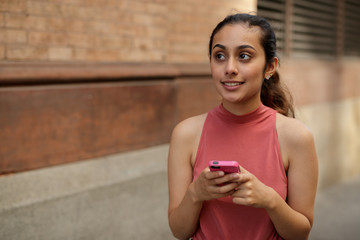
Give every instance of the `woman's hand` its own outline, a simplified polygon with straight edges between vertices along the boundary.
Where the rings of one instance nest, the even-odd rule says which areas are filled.
[[[214,199],[224,197],[230,195],[234,193],[236,187],[238,187],[238,183],[234,182],[233,181],[239,178],[239,174],[225,174],[221,171],[217,171],[211,172],[207,166],[202,172],[196,180],[192,183],[193,187],[192,195],[195,201],[202,201]]]
[[[271,207],[272,203],[273,195],[275,192],[272,188],[267,186],[257,179],[255,175],[252,174],[242,167],[241,168],[241,174],[239,174],[239,178],[236,180],[238,184],[236,191],[232,194],[233,202],[237,204],[259,208],[267,208]]]

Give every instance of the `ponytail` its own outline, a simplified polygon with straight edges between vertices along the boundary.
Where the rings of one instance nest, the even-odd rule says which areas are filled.
[[[281,114],[286,116],[295,118],[295,110],[294,112],[292,97],[287,87],[280,83],[280,76],[277,71],[276,71],[269,80],[265,79],[262,86],[261,93],[261,100],[264,105],[274,109]]]

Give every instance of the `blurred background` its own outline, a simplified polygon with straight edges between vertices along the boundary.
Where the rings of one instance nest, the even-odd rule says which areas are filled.
[[[283,81],[293,93],[297,117],[311,129],[315,137],[319,161],[319,181],[314,226],[311,239],[359,239],[360,199],[360,57],[360,2],[356,0],[230,0],[223,1],[205,0],[0,0],[0,239],[172,239],[167,220],[167,151],[172,128],[180,121],[190,116],[203,113],[220,103],[212,84],[207,52],[209,36],[214,26],[227,15],[239,12],[254,13],[267,18],[276,30],[280,60],[280,73]]]

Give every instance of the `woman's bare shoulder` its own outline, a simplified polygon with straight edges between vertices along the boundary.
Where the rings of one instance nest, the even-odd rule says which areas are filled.
[[[196,138],[200,133],[201,135],[202,128],[204,124],[205,120],[207,116],[207,113],[195,116],[186,119],[178,123],[175,127],[173,131],[172,137],[178,137],[183,138],[189,140],[189,138]]]
[[[300,120],[293,118],[287,117],[283,115],[278,113],[277,116],[277,131],[280,138],[282,138],[282,142],[283,142],[290,146],[295,147],[299,147],[310,144],[313,144],[313,135],[309,128],[302,122]]]
[[[202,130],[207,114],[203,114],[201,115],[195,116],[184,120],[177,124],[172,133],[170,144],[169,158],[169,162],[185,163],[185,165],[189,164],[189,166],[194,163],[198,145],[201,137]]]

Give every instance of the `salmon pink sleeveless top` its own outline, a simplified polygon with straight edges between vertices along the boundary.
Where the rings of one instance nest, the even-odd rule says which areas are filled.
[[[204,124],[193,171],[193,179],[195,180],[211,160],[225,160],[236,161],[266,185],[272,187],[285,201],[287,194],[287,179],[282,160],[277,136],[276,125],[276,111],[261,104],[257,109],[247,114],[239,116],[233,114],[229,112],[221,105],[211,110],[208,114]],[[239,205],[232,202],[232,198],[230,196],[204,202],[199,219],[199,227],[193,238],[195,240],[214,240],[218,239],[225,240],[257,240],[282,239],[277,233],[267,213],[264,209]]]

